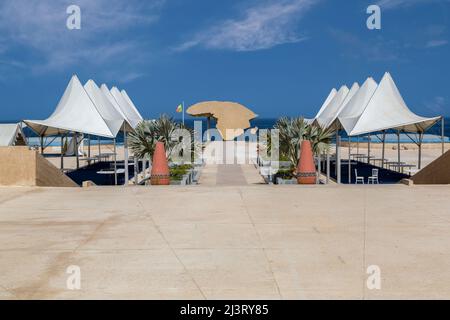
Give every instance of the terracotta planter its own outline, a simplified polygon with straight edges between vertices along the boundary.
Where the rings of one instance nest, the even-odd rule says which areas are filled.
[[[309,185],[316,184],[316,170],[314,162],[313,153],[310,141],[302,141],[299,163],[297,169],[297,178],[298,184]]]
[[[170,173],[164,145],[165,144],[161,142],[157,142],[153,158],[151,174],[151,185],[170,185]]]

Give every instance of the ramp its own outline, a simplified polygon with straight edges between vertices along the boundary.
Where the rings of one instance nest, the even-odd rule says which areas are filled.
[[[78,185],[42,156],[36,150],[31,150],[27,146],[23,147],[0,147],[0,186],[29,186],[52,187],[78,187]]]
[[[450,150],[445,153],[445,154],[438,158],[423,169],[411,178],[414,182],[414,184],[422,185],[443,184],[450,184]]]

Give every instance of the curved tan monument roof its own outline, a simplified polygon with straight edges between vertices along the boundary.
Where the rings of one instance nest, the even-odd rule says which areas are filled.
[[[187,109],[187,113],[192,116],[199,117],[211,117],[217,119],[217,128],[224,140],[231,140],[243,134],[245,129],[247,129],[251,127],[250,121],[258,116],[247,108],[240,104],[232,102],[208,101],[195,104]]]

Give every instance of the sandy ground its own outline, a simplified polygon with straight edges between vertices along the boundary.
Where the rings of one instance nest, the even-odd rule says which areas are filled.
[[[111,187],[84,189],[0,188],[0,299],[95,299],[99,298],[148,299],[297,299],[320,298],[341,299],[450,298],[450,187],[363,186],[263,186],[208,187]],[[377,265],[381,271],[381,290],[369,290],[366,285],[367,267]],[[73,264],[81,269],[81,290],[69,290],[67,268]]]
[[[442,144],[424,144],[422,151],[422,168],[423,168],[430,163],[442,155]],[[417,170],[418,162],[418,158],[419,154],[417,145],[411,144],[401,144],[400,151],[401,149],[401,161],[410,164],[415,165]],[[397,144],[386,144],[385,157],[390,161],[397,161],[398,157]],[[368,148],[367,143],[363,144],[361,143],[358,148],[356,144],[352,144],[351,153],[355,153],[368,154]],[[371,144],[371,154],[377,158],[382,158],[382,144]],[[342,159],[348,159],[348,146],[341,148]],[[444,150],[446,151],[450,150],[450,144],[446,144]],[[381,162],[377,162],[378,166]]]

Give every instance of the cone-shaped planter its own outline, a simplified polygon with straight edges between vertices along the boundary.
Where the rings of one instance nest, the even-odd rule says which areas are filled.
[[[297,178],[298,184],[309,185],[316,184],[316,170],[314,162],[313,153],[310,141],[304,140],[301,145],[301,149],[299,163],[297,169]]]
[[[170,185],[170,173],[166,156],[165,148],[163,142],[157,142],[153,158],[151,176],[151,185]]]

